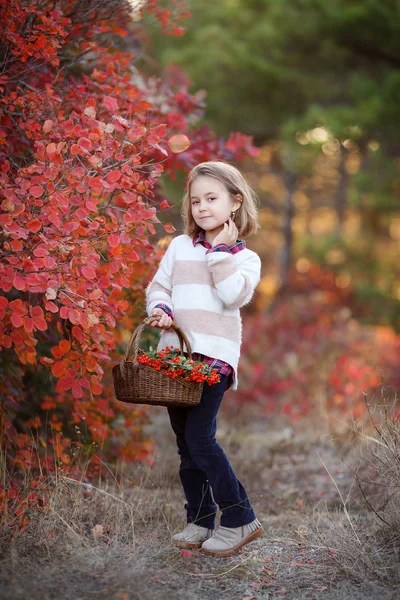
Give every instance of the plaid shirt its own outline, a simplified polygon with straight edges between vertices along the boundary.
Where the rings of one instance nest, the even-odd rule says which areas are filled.
[[[213,247],[211,245],[205,238],[205,234],[204,230],[201,230],[193,239],[193,246],[200,242],[207,249],[205,254],[212,252],[222,252],[220,251],[228,252],[232,254],[236,253],[246,248],[246,242],[238,240],[234,245],[229,247],[225,243],[218,244]],[[201,361],[206,363],[217,370],[221,374],[229,375],[234,372],[232,366],[221,360],[206,356],[200,353],[194,352],[192,355],[193,360]],[[158,304],[156,307],[163,309],[173,320],[173,314],[169,307],[163,304]]]

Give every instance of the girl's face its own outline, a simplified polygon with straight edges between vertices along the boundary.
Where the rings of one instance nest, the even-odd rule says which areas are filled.
[[[196,177],[191,185],[190,194],[191,212],[196,224],[208,234],[206,237],[211,238],[218,234],[223,228],[224,223],[230,218],[231,212],[236,210],[242,203],[238,200],[232,201],[231,197],[223,183],[213,177],[203,175]]]

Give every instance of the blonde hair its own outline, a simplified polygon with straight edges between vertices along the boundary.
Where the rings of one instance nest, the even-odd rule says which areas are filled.
[[[238,169],[234,166],[224,161],[206,161],[199,164],[192,168],[187,177],[186,182],[186,186],[182,201],[181,215],[184,223],[184,233],[192,237],[196,235],[201,229],[194,220],[191,212],[190,191],[191,185],[198,176],[207,176],[212,177],[218,180],[223,184],[234,201],[238,198],[234,197],[239,193],[242,198],[242,202],[239,208],[236,210],[234,222],[238,229],[238,236],[239,238],[248,236],[256,232],[260,227],[258,219],[258,213],[259,199],[255,192]]]

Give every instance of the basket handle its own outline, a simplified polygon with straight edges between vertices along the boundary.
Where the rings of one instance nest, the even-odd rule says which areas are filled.
[[[156,315],[149,317],[145,318],[141,324],[136,328],[131,337],[126,350],[123,363],[125,363],[128,361],[132,345],[134,345],[134,354],[133,352],[134,361],[137,361],[137,357],[138,353],[140,338],[145,327],[147,325],[156,320],[157,322],[161,317],[161,315]],[[176,332],[179,338],[181,354],[183,354],[183,343],[187,344],[186,345],[187,351],[189,355],[189,359],[193,358],[192,357],[190,344],[186,336],[175,322],[172,322],[172,327]]]

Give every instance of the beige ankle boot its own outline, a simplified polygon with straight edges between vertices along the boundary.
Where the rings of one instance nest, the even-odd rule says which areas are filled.
[[[199,550],[204,554],[221,557],[227,557],[235,555],[243,546],[258,538],[263,534],[264,530],[259,520],[257,519],[248,524],[235,528],[230,528],[219,526],[215,531],[214,535],[205,541]]]
[[[214,532],[214,529],[210,529],[197,525],[193,523],[189,523],[182,532],[175,534],[172,539],[173,543],[179,547],[190,548],[200,548],[202,544],[205,540],[209,539]]]

